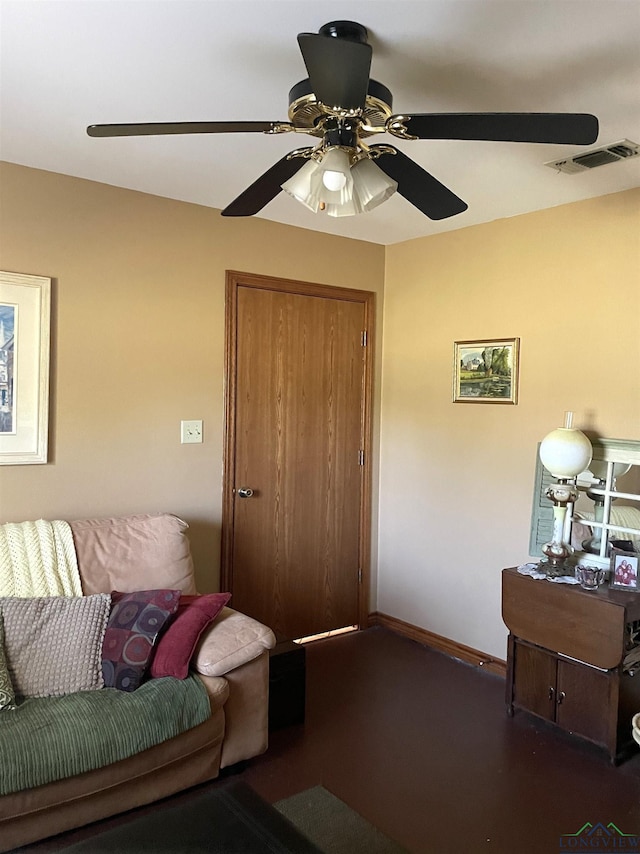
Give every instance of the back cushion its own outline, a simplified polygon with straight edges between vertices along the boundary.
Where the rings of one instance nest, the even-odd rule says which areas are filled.
[[[128,592],[159,588],[177,589],[187,594],[196,594],[193,564],[186,532],[188,524],[172,514],[160,513],[109,518],[87,519],[70,522],[75,544],[84,595],[114,591]]]

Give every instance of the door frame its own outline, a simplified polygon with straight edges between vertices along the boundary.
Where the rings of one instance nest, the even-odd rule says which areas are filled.
[[[361,427],[361,446],[363,454],[359,518],[359,543],[358,628],[367,627],[369,618],[372,502],[372,433],[374,348],[375,334],[375,292],[256,274],[226,270],[225,310],[224,416],[223,487],[221,553],[221,589],[232,590],[233,570],[235,455],[237,338],[237,300],[239,287],[249,287],[302,295],[328,298],[361,303],[364,308],[365,325],[363,342],[364,352]]]

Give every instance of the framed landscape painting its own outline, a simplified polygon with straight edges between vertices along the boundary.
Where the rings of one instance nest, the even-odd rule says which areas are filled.
[[[0,464],[47,463],[48,431],[50,315],[51,280],[44,277],[4,272],[0,272]]]
[[[454,380],[453,401],[463,403],[487,403],[518,404],[519,337],[506,339],[484,339],[472,341],[455,341],[454,346]]]

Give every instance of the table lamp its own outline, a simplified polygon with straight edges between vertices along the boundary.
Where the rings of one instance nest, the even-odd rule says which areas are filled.
[[[558,428],[547,435],[541,443],[539,453],[541,462],[558,482],[546,488],[545,495],[553,502],[554,508],[553,531],[552,540],[544,545],[542,550],[547,559],[541,562],[540,567],[550,578],[567,574],[567,560],[573,553],[572,547],[564,541],[564,532],[567,504],[575,502],[578,496],[578,491],[575,485],[575,478],[589,466],[592,458],[592,446],[586,435],[579,430],[572,427],[573,412],[565,412],[564,427]]]

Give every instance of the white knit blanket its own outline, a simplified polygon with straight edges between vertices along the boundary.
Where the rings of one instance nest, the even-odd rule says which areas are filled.
[[[83,596],[74,542],[70,526],[67,522],[38,520],[34,522],[10,523],[0,525],[0,596],[6,597],[65,596]]]

